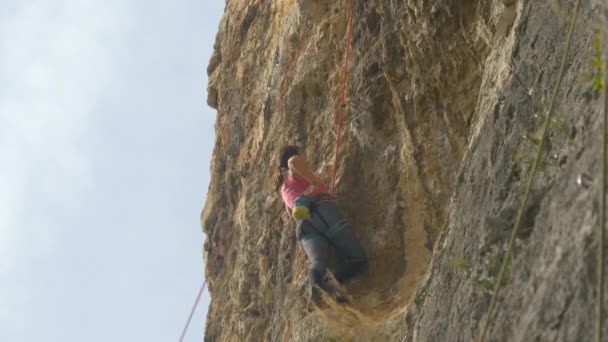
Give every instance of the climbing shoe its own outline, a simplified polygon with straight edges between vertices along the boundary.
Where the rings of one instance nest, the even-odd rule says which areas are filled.
[[[341,284],[366,270],[368,266],[368,260],[362,260],[358,261],[351,262],[336,272],[335,275],[336,280]]]
[[[309,288],[309,306],[312,305],[318,306],[320,304],[321,300],[321,296],[320,289],[319,287],[315,285],[311,285]]]
[[[332,296],[337,303],[342,304],[347,303],[349,302],[347,298],[341,294],[339,293],[337,293]]]

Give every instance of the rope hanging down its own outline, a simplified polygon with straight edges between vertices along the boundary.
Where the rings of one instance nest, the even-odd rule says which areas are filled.
[[[183,329],[180,337],[179,342],[183,342],[185,335],[190,324],[197,306],[200,300],[202,294],[206,286],[207,282],[207,280],[205,279],[199,291],[188,318],[186,324]]]
[[[311,35],[309,30],[301,39],[298,45],[295,56],[287,73],[281,80],[277,102],[277,109],[280,110],[283,98],[287,90],[288,79],[292,76],[295,70],[295,67],[307,42]],[[183,342],[185,336],[197,307],[203,292],[207,285],[207,280],[205,279],[199,291],[182,332],[180,336],[179,342]],[[313,13],[313,23],[319,22],[318,20],[320,9],[320,0],[317,0]],[[226,232],[223,239],[220,241],[219,250],[227,238]],[[215,253],[211,260],[209,266],[214,265],[215,263]],[[253,166],[255,166],[261,150],[258,150],[258,154],[254,160]],[[260,143],[263,143],[266,137],[265,135]]]
[[[512,231],[496,282],[488,310],[486,319],[483,325],[481,333],[478,340],[480,342],[484,342],[489,327],[491,323],[492,314],[497,302],[498,297],[505,273],[507,264],[509,261],[516,236],[521,226],[523,213],[527,206],[529,194],[537,171],[547,137],[548,128],[554,112],[554,107],[561,85],[565,71],[565,67],[570,49],[573,34],[581,0],[577,0],[574,15],[569,29],[558,75],[544,123],[542,129],[540,141],[525,191],[524,196],[517,215],[514,227]]]
[[[344,109],[344,103],[346,96],[347,87],[348,67],[348,63],[350,51],[351,43],[352,27],[354,8],[354,0],[351,0],[349,12],[348,24],[347,45],[345,53],[345,57],[343,70],[343,74],[341,94],[339,110],[337,135],[336,140],[336,144],[334,160],[334,165],[331,196],[334,197],[335,193],[336,185],[336,178],[338,166],[338,157],[339,153],[340,141],[342,125],[342,120]]]
[[[205,278],[196,298],[187,320],[179,339],[179,342],[183,342],[185,336],[190,324],[203,292],[207,285],[207,279]],[[215,263],[217,259],[217,252],[222,252],[225,242],[231,234],[227,234],[230,233],[225,229],[231,230],[230,225],[223,225],[224,233],[222,237],[218,246],[214,251],[209,263],[206,268],[207,274],[211,268],[211,270],[215,270]]]
[[[341,95],[339,111],[336,150],[334,162],[334,170],[332,188],[332,197],[335,191],[338,152],[340,144],[340,137],[342,125],[342,119],[344,108],[344,103],[346,96],[347,76],[348,62],[350,53],[352,30],[352,26],[354,6],[354,0],[351,0],[348,22],[348,26],[347,45],[345,55],[345,60],[343,70],[343,75]],[[301,40],[295,55],[294,60],[287,74],[281,81],[277,103],[277,109],[279,110],[286,92],[287,86],[287,81],[292,75],[305,45],[305,41],[309,38],[310,34],[306,34]],[[207,284],[207,280],[205,279],[199,291],[181,335],[179,341],[183,342],[185,335],[190,324],[203,292]],[[313,15],[313,22],[317,23],[320,7],[320,0],[317,0]],[[209,266],[215,264],[215,255],[214,255]],[[220,248],[228,234],[225,234],[224,239],[220,240]],[[266,137],[264,136],[262,142]]]

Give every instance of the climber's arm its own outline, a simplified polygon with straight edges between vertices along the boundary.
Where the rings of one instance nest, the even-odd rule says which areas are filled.
[[[286,205],[285,204],[285,208],[287,212],[289,217],[292,218],[293,218],[292,213],[288,206]]]
[[[315,187],[321,186],[319,178],[310,170],[308,163],[304,157],[299,155],[295,155],[288,160],[288,165],[290,170],[294,172],[301,177],[305,178],[309,183]]]

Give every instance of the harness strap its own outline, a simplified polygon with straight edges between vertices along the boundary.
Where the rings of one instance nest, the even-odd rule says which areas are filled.
[[[316,204],[323,201],[331,200],[329,196],[322,196],[319,198],[317,198],[315,202],[311,205],[311,212],[317,214],[319,218],[324,224],[327,228],[327,230],[323,232],[316,228],[313,223],[309,219],[309,223],[314,227],[315,232],[313,233],[302,234],[300,237],[300,241],[305,241],[317,238],[327,238],[330,242],[344,229],[348,226],[348,221],[345,219],[340,220],[330,227],[329,225],[318,210],[316,210]]]
[[[323,194],[320,194],[311,198],[311,200],[313,200],[311,204],[313,207],[322,202],[331,201],[332,199],[330,195],[326,193],[321,193]]]
[[[333,240],[337,234],[341,232],[343,229],[347,227],[348,223],[345,219],[339,221],[326,231],[324,235],[330,240]]]
[[[314,233],[310,233],[306,234],[302,234],[300,237],[300,241],[306,241],[319,238],[323,238],[324,237],[320,234]]]

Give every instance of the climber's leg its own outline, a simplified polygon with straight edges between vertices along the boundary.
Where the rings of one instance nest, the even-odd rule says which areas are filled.
[[[302,245],[310,263],[308,275],[308,280],[311,285],[316,285],[328,292],[331,292],[331,287],[324,279],[329,257],[329,248],[328,241],[311,227],[309,222],[305,221],[301,221],[298,225],[297,234],[298,239],[302,242]]]
[[[357,238],[350,224],[346,221],[334,202],[320,202],[315,208],[310,219],[315,225],[315,227],[323,227],[322,234],[330,241],[330,245],[335,248],[338,255],[338,265],[335,276],[338,281],[342,282],[358,274],[366,269],[368,261],[364,250],[360,242]]]
[[[301,241],[310,263],[308,277],[309,283],[319,285],[322,289],[328,290],[324,277],[327,266],[328,256],[328,244],[326,240],[321,237]]]
[[[350,225],[348,225],[334,237],[333,243],[334,243],[338,252],[338,262],[335,274],[336,279],[341,283],[349,279],[366,270],[368,264],[368,260],[364,250],[360,242],[356,237]]]

